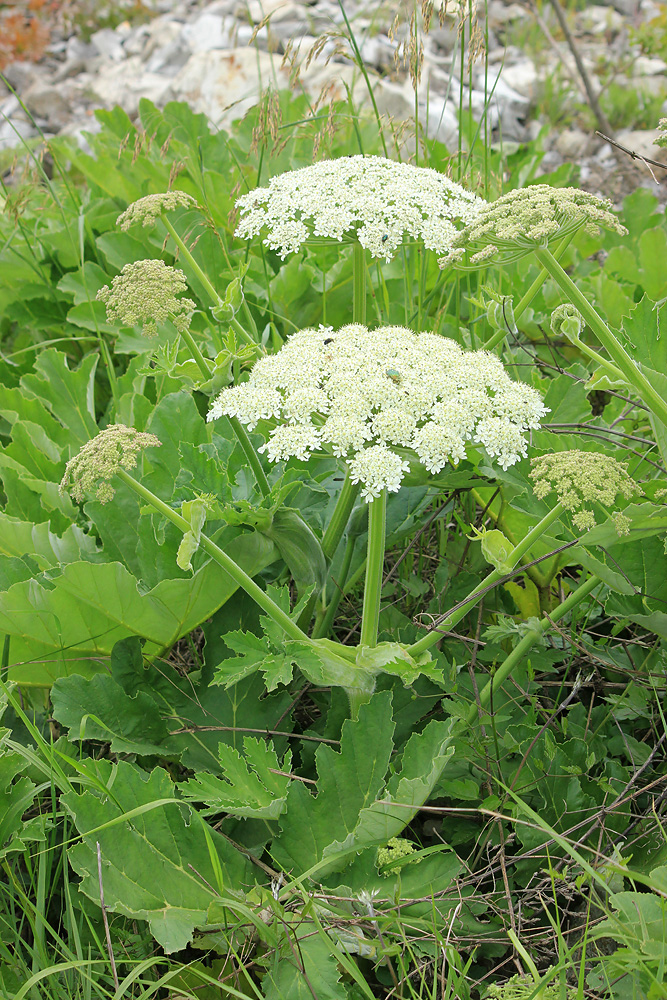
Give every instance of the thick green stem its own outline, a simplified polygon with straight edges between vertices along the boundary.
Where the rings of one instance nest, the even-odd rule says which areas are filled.
[[[309,638],[298,626],[255,582],[244,570],[208,537],[202,533],[200,540],[200,545],[256,603],[291,639],[310,642]],[[144,500],[181,530],[185,533],[191,529],[190,523],[124,470],[120,469],[116,474]]]
[[[377,646],[377,640],[385,547],[387,490],[383,490],[380,496],[369,502],[368,540],[365,584],[362,613],[360,644],[372,647]]]
[[[167,230],[179,248],[180,252],[200,281],[215,306],[223,304],[219,294],[206,274],[197,262],[181,237],[168,218],[164,213],[161,218]],[[230,324],[235,331],[246,343],[253,344],[257,342],[241,325],[233,316]],[[254,322],[250,316],[251,323],[255,333],[257,333]]]
[[[364,249],[359,242],[355,239],[353,253],[353,322],[365,325],[366,321],[366,274],[365,253]]]
[[[519,318],[528,307],[543,284],[548,274],[546,268],[542,266],[537,276],[516,306],[513,311],[515,321]],[[501,329],[495,332],[484,346],[484,350],[491,350],[501,343],[507,334],[507,331]],[[559,261],[576,233],[572,233],[561,242],[553,255],[555,260]]]
[[[617,338],[547,248],[540,248],[535,251],[536,257],[567,296],[569,301],[577,308],[594,334],[613,360],[627,382],[636,389],[642,400],[656,416],[667,425],[667,402],[661,397],[625,350]]]
[[[477,603],[481,595],[503,578],[506,574],[498,570],[494,569],[470,594],[456,609],[440,618],[439,622],[445,629],[452,629]],[[510,553],[507,560],[508,565],[515,567],[521,559],[532,547],[539,538],[562,515],[564,508],[559,502],[525,537]],[[440,630],[433,630],[411,646],[408,651],[412,656],[416,656],[424,652],[437,643],[442,637]]]
[[[335,588],[324,613],[316,619],[311,638],[327,637],[331,629],[340,601],[343,595],[355,547],[355,537],[348,537],[338,580],[334,583]]]
[[[547,632],[554,622],[558,621],[579,605],[584,598],[602,581],[596,576],[592,576],[571,593],[568,598],[555,608],[548,617],[543,619],[537,626],[525,635],[497,670],[479,694],[479,705],[484,708],[489,704],[493,690],[503,684],[533,645]],[[471,705],[466,718],[466,723],[471,726],[478,717],[478,702]]]
[[[360,486],[351,482],[350,474],[348,469],[330,521],[324,533],[322,543],[322,549],[327,561],[331,561],[335,554],[348,522],[353,507],[359,492]]]
[[[228,417],[229,422],[246,457],[255,477],[258,486],[263,496],[267,496],[270,492],[270,486],[256,451],[251,442],[245,428],[237,417]],[[209,363],[203,356],[195,340],[189,330],[184,329],[179,332],[191,351],[194,359],[206,380],[212,377],[213,372]]]

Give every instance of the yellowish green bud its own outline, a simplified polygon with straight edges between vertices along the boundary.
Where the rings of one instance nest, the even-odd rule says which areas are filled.
[[[411,863],[410,856],[414,854],[416,850],[414,846],[409,840],[402,838],[394,837],[389,840],[386,846],[378,849],[377,856],[377,863],[380,868],[404,858],[407,859],[402,863],[393,865],[391,871],[393,873],[399,870],[407,864]]]
[[[590,530],[596,523],[595,515],[590,505],[598,503],[605,509],[615,506],[618,495],[628,499],[639,491],[639,487],[628,473],[624,464],[609,456],[599,453],[571,450],[547,454],[532,459],[530,476],[534,482],[533,492],[541,500],[553,492],[565,509],[572,513],[573,524],[581,531]],[[630,520],[619,512],[612,512],[612,518],[619,534],[629,533]]]
[[[152,227],[160,216],[179,207],[192,207],[197,205],[196,199],[185,192],[176,190],[162,193],[148,195],[139,199],[130,205],[117,219],[116,223],[119,228],[124,231],[128,230],[131,226],[139,224],[146,228]]]
[[[111,285],[102,287],[97,294],[97,299],[105,303],[107,318],[112,322],[116,321],[126,326],[142,325],[144,334],[149,337],[156,337],[158,326],[170,318],[180,333],[189,327],[192,314],[196,307],[193,300],[176,298],[188,287],[183,272],[166,264],[160,259],[147,259],[125,265],[120,274],[113,279]]]
[[[76,502],[83,502],[86,496],[92,492],[102,504],[112,500],[115,492],[110,482],[120,469],[128,470],[137,467],[137,453],[146,447],[157,447],[162,444],[154,434],[141,432],[120,423],[109,427],[84,444],[79,452],[67,463],[64,476],[60,484],[60,494],[68,491]]]

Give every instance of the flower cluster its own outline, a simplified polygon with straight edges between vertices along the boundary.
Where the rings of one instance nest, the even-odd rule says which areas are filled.
[[[573,522],[580,531],[590,530],[596,522],[593,510],[584,505],[598,503],[607,508],[614,506],[618,494],[627,499],[638,491],[638,486],[628,473],[624,465],[611,457],[600,453],[571,450],[543,455],[533,459],[530,476],[534,481],[534,493],[540,500],[554,492],[565,509],[573,513]],[[611,515],[619,535],[629,533],[630,520],[618,511]]]
[[[237,200],[242,217],[235,234],[247,239],[265,232],[264,243],[283,258],[296,251],[311,237],[322,237],[342,241],[345,234],[350,232],[373,257],[391,259],[407,234],[409,238],[422,240],[426,248],[442,253],[450,249],[458,227],[474,221],[486,202],[432,169],[422,168],[376,156],[355,156],[319,161],[310,166],[273,177],[266,188],[255,189]]]
[[[85,496],[96,488],[96,497],[102,503],[110,502],[115,492],[110,482],[120,469],[128,470],[136,467],[138,451],[148,447],[156,447],[161,445],[159,439],[151,433],[137,431],[122,424],[117,424],[109,427],[84,444],[79,452],[67,463],[64,476],[60,484],[61,494],[68,490],[75,501],[83,502]]]
[[[546,247],[572,233],[582,226],[594,236],[603,227],[624,235],[628,232],[618,221],[612,210],[611,202],[576,188],[555,188],[545,184],[537,184],[510,192],[482,209],[474,220],[455,236],[451,250],[440,261],[441,268],[460,261],[468,250],[471,254],[469,264],[478,265],[491,258],[497,258],[497,262],[511,262],[541,247]]]
[[[392,874],[398,871],[402,868],[420,858],[409,860],[411,855],[416,854],[416,849],[413,843],[404,838],[394,837],[389,839],[385,847],[380,847],[377,852],[377,866],[381,868],[393,862],[397,862],[402,859],[400,864],[394,864],[392,868]]]
[[[179,207],[191,207],[197,204],[196,199],[185,192],[176,190],[162,193],[148,195],[139,199],[133,203],[117,218],[116,223],[122,231],[127,231],[132,225],[140,224],[146,228],[151,228],[160,216]]]
[[[659,120],[658,129],[661,133],[654,141],[654,144],[660,147],[667,147],[667,118],[663,118]]]
[[[526,454],[525,431],[537,427],[546,411],[537,392],[527,385],[511,381],[498,358],[486,351],[464,352],[456,342],[432,333],[417,333],[401,327],[385,327],[370,331],[356,323],[335,331],[331,328],[307,329],[294,334],[276,355],[260,359],[254,366],[248,382],[224,389],[211,406],[209,419],[232,415],[252,429],[262,420],[277,423],[263,448],[272,462],[293,456],[306,461],[315,450],[326,450],[347,460],[353,481],[363,484],[362,496],[370,500],[385,490],[397,491],[409,467],[404,448],[432,474],[465,458],[467,441],[479,443],[505,469]]]
[[[158,259],[148,259],[125,265],[120,273],[112,281],[111,286],[105,286],[98,291],[97,298],[105,303],[108,319],[129,326],[142,325],[146,336],[153,337],[157,335],[157,326],[170,318],[179,332],[188,328],[195,304],[192,300],[176,298],[188,287],[183,272],[168,265]]]
[[[546,985],[540,985],[538,990],[538,985],[532,976],[516,974],[503,984],[493,984],[487,988],[486,993],[487,1000],[527,1000],[537,997],[541,1000],[557,1000],[561,997],[560,982],[558,976]],[[566,996],[569,1000],[574,991],[569,986],[566,990]]]

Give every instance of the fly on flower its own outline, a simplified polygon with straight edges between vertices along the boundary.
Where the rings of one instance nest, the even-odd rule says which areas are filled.
[[[395,369],[387,369],[385,373],[390,380],[396,384],[401,384],[402,378],[400,372]]]

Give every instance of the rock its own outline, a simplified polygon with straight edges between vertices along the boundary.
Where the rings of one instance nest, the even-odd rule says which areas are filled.
[[[514,65],[507,65],[502,68],[502,79],[509,87],[519,95],[532,102],[536,96],[539,79],[535,65],[532,59],[525,59]]]
[[[182,28],[181,37],[192,53],[198,53],[210,51],[216,49],[229,49],[232,45],[232,39],[235,31],[236,23],[231,15],[224,16],[210,13],[203,13],[196,20]]]
[[[125,54],[130,56],[135,55],[142,55],[146,47],[150,34],[150,29],[148,24],[141,24],[132,30],[123,40],[123,46]]]
[[[659,58],[640,56],[635,59],[633,66],[633,78],[658,76],[667,73],[667,62]]]
[[[75,60],[80,62],[84,62],[98,55],[98,49],[93,45],[86,42],[74,35],[67,39],[65,50],[65,56],[66,60]]]
[[[368,65],[378,69],[386,69],[394,66],[394,54],[396,47],[389,39],[386,35],[377,35],[372,37],[368,37],[363,41],[360,49],[363,60]]]
[[[71,110],[70,102],[64,95],[62,88],[37,80],[23,93],[22,98],[29,111],[37,118],[46,120],[50,128],[58,130],[67,123]]]
[[[651,159],[662,159],[657,154],[661,152],[660,147],[655,146],[654,141],[657,135],[656,129],[646,130],[635,130],[627,129],[618,133],[616,136],[617,141],[639,155]]]
[[[557,137],[554,148],[567,161],[577,160],[587,152],[589,138],[587,134],[576,128],[563,132]]]
[[[426,106],[420,107],[420,121],[425,125],[428,137],[440,141],[451,151],[458,149],[459,133],[459,124],[457,114],[445,98],[431,94],[428,103],[428,118]]]
[[[140,57],[132,56],[126,60],[121,73],[116,63],[108,63],[100,69],[90,88],[101,105],[108,108],[119,104],[131,117],[137,115],[140,98],[145,97],[157,104],[171,99],[170,78],[164,75],[150,72],[145,70]]]
[[[577,25],[580,30],[596,36],[614,36],[624,27],[625,20],[621,13],[612,7],[598,4],[590,4],[577,17]]]
[[[3,75],[12,88],[20,95],[34,82],[38,79],[38,71],[36,66],[28,62],[14,62],[7,65],[3,71]]]
[[[271,20],[275,17],[280,17],[280,13],[283,8],[287,7],[288,11],[283,17],[289,17],[294,15],[294,8],[297,6],[290,0],[247,0],[248,3],[238,4],[235,11],[237,17],[242,18],[249,18],[256,24],[263,20],[267,16],[271,15]]]
[[[91,35],[91,41],[98,53],[106,58],[117,62],[122,61],[125,57],[121,36],[111,29],[105,28],[97,31]]]
[[[246,48],[237,48],[227,51],[213,50],[192,56],[171,82],[174,99],[186,100],[194,111],[206,114],[216,126],[222,126],[240,118],[257,102],[262,88],[270,79],[277,87],[287,87],[288,76],[279,66],[279,59],[272,58],[269,54]]]

